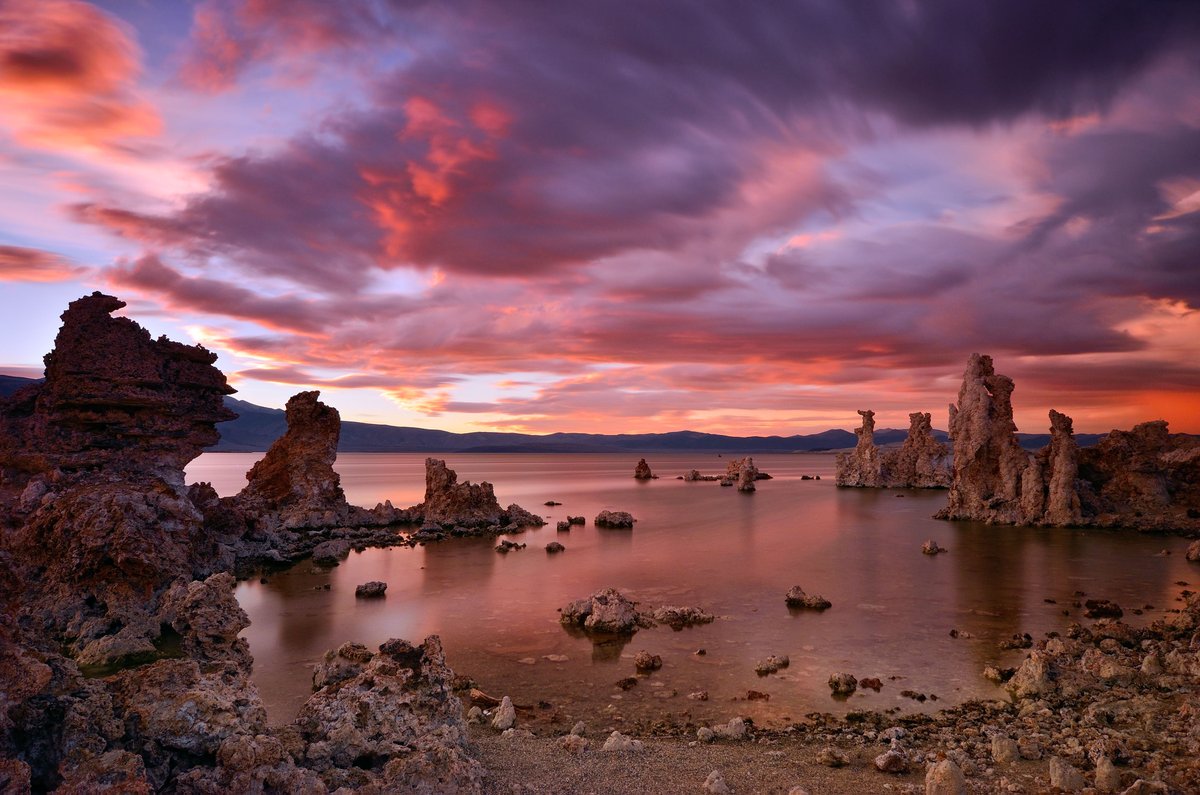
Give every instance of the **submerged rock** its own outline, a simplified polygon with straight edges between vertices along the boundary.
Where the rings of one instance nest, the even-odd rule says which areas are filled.
[[[710,623],[714,621],[714,616],[696,607],[661,606],[653,612],[652,617],[657,622],[665,624],[674,630],[678,631],[691,626]]]
[[[661,669],[662,665],[662,660],[660,656],[643,650],[638,652],[634,658],[635,669],[639,672],[646,673]]]

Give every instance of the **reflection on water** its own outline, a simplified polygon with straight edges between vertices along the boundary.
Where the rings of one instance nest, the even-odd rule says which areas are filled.
[[[775,476],[750,496],[710,482],[686,483],[673,478],[693,467],[712,474],[724,470],[724,458],[705,455],[649,456],[649,463],[662,478],[645,484],[631,478],[636,455],[484,455],[445,455],[462,479],[492,481],[502,505],[513,501],[545,514],[550,525],[520,535],[529,548],[500,556],[489,539],[463,539],[425,547],[364,551],[328,572],[304,562],[290,571],[239,584],[237,596],[254,623],[244,632],[255,658],[254,676],[275,722],[289,719],[309,693],[310,667],[326,651],[350,639],[375,646],[387,638],[441,634],[451,666],[490,693],[511,695],[517,703],[551,702],[561,715],[586,718],[613,703],[624,715],[672,713],[705,720],[741,715],[769,724],[817,710],[934,708],[999,692],[980,675],[986,664],[1014,665],[1023,652],[997,652],[997,642],[1021,631],[1037,635],[1082,619],[1075,592],[1116,600],[1128,609],[1150,602],[1158,608],[1127,620],[1148,621],[1176,603],[1177,585],[1190,575],[1181,553],[1159,558],[1160,548],[1182,548],[1179,540],[1122,533],[995,527],[930,519],[944,503],[945,492],[849,490],[833,487],[833,456],[814,454],[755,456],[759,467]],[[639,631],[628,644],[594,645],[587,637],[566,632],[557,622],[557,607],[611,585],[646,606],[695,605],[719,616],[715,623],[676,632],[664,627]],[[336,462],[350,501],[368,506],[388,498],[400,507],[423,497],[423,454],[344,454]],[[210,480],[222,495],[237,491],[256,455],[207,453],[189,467],[190,480]],[[882,692],[861,691],[845,702],[832,700],[826,680],[840,670],[885,681]],[[625,693],[614,683],[634,673],[632,654],[643,649],[662,656],[664,667]],[[826,612],[788,611],[782,596],[795,584],[834,603]],[[605,508],[630,511],[639,521],[633,531],[596,530],[590,520]],[[792,664],[775,676],[757,677],[753,665],[770,654],[788,654]],[[390,584],[384,600],[355,600],[353,587],[372,579]],[[588,526],[557,534],[554,523],[570,514],[588,516]],[[905,688],[939,696],[923,707],[898,695]],[[919,547],[931,537],[951,552],[927,557]],[[550,557],[542,549],[551,540],[561,541],[568,551]],[[750,689],[770,694],[770,701],[742,701]],[[710,701],[689,701],[688,692],[708,690]],[[801,481],[801,474],[821,474],[822,480]],[[951,638],[951,628],[974,637]]]

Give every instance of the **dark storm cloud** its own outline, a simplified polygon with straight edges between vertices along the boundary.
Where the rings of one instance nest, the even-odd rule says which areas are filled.
[[[968,3],[946,1],[915,4],[889,2],[773,4],[695,3],[592,4],[484,3],[329,5],[311,16],[271,2],[207,4],[198,11],[194,58],[217,69],[216,85],[227,85],[251,63],[332,51],[348,59],[373,47],[398,47],[404,65],[374,80],[370,107],[325,123],[318,136],[301,136],[277,152],[226,159],[214,169],[214,188],[171,217],[141,217],[140,233],[149,237],[169,228],[172,245],[198,259],[220,253],[252,271],[335,290],[360,289],[370,268],[415,265],[478,274],[519,275],[539,273],[633,250],[672,250],[699,234],[717,213],[744,202],[743,187],[769,176],[768,150],[786,146],[823,156],[840,148],[862,112],[882,112],[912,124],[988,123],[1037,112],[1056,118],[1104,107],[1124,82],[1161,54],[1196,44],[1200,5],[1179,3],[1062,2],[1048,5],[1020,0]],[[807,177],[807,197],[793,209],[793,222],[817,210],[847,213],[857,198],[817,167]],[[94,208],[85,218],[111,224],[120,208]]]

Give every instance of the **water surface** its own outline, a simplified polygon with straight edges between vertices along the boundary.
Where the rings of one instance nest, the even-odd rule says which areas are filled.
[[[374,647],[390,637],[441,635],[451,667],[493,695],[510,695],[518,705],[547,701],[562,717],[686,715],[702,721],[749,715],[761,724],[778,724],[816,710],[937,708],[970,698],[999,696],[1001,692],[980,675],[985,664],[1015,665],[1024,652],[999,652],[996,643],[1019,632],[1042,633],[1085,619],[1071,603],[1081,598],[1109,598],[1129,609],[1149,603],[1156,607],[1126,620],[1140,624],[1177,605],[1178,581],[1190,580],[1181,539],[1116,532],[993,527],[930,518],[945,502],[944,491],[837,489],[833,482],[833,456],[820,454],[755,456],[757,465],[775,477],[747,495],[711,482],[685,483],[673,478],[693,467],[712,474],[723,471],[727,459],[706,454],[647,456],[659,479],[642,483],[632,478],[636,455],[465,454],[444,456],[461,479],[492,481],[501,504],[515,502],[548,518],[549,526],[510,537],[529,547],[501,556],[490,539],[455,540],[423,547],[364,551],[328,571],[304,562],[288,571],[240,583],[236,595],[254,622],[244,633],[255,659],[254,675],[274,722],[287,722],[310,693],[311,667],[327,650],[351,639]],[[664,627],[639,631],[627,644],[598,645],[562,629],[556,608],[610,585],[646,606],[695,605],[719,616],[715,623],[676,632]],[[423,499],[424,454],[342,454],[336,464],[350,502],[370,506],[387,498],[400,507]],[[222,495],[237,492],[256,454],[204,454],[188,468],[189,480],[210,480]],[[847,701],[832,700],[826,680],[838,671],[883,679],[882,692],[861,691]],[[614,683],[634,673],[632,654],[643,649],[662,656],[664,667],[625,692]],[[788,610],[782,597],[793,584],[828,598],[834,607],[822,613]],[[595,529],[591,519],[602,509],[628,510],[639,520],[632,531]],[[790,656],[791,667],[765,679],[754,674],[755,662],[771,654]],[[355,600],[354,587],[371,579],[389,583],[386,600]],[[558,534],[553,523],[569,514],[587,516],[588,526]],[[951,551],[933,558],[919,552],[928,537]],[[904,689],[939,696],[923,706],[899,694]],[[550,556],[542,548],[557,539],[567,552]],[[749,689],[770,695],[768,701],[745,701]],[[701,689],[709,692],[708,702],[686,698]],[[974,637],[950,637],[951,628]]]

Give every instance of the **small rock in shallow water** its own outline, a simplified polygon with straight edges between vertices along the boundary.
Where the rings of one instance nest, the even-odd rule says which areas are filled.
[[[789,608],[793,608],[808,609],[820,611],[826,610],[832,606],[830,602],[823,597],[818,595],[809,595],[798,585],[791,588],[785,595],[785,602]]]
[[[1121,618],[1124,612],[1118,604],[1109,600],[1087,600],[1084,605],[1086,609],[1085,616],[1089,618]]]
[[[660,655],[655,655],[643,650],[638,652],[635,656],[634,661],[636,670],[640,672],[651,672],[662,668],[662,661]]]
[[[942,553],[949,551],[948,550],[939,546],[936,541],[930,539],[925,541],[922,547],[922,553],[928,555],[936,555]]]
[[[379,598],[384,597],[387,587],[387,583],[379,581],[371,581],[357,586],[355,590],[355,594],[356,598]]]
[[[551,542],[546,545],[545,549],[548,554],[556,554],[565,551],[565,546],[558,542]]]
[[[835,696],[848,696],[854,693],[857,688],[858,681],[853,675],[846,673],[838,673],[830,676],[828,683],[832,691]]]
[[[786,655],[771,655],[756,664],[755,671],[759,676],[766,676],[777,672],[777,671],[790,665],[790,658]]]

